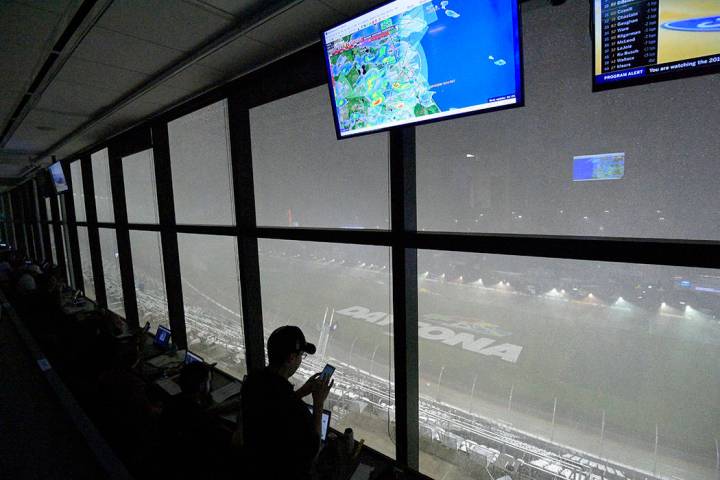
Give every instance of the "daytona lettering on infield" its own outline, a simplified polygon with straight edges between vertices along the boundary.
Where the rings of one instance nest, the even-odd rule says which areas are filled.
[[[510,363],[517,363],[523,347],[507,343],[495,344],[495,340],[482,337],[476,338],[473,334],[465,332],[456,332],[450,328],[419,321],[418,326],[418,336],[424,340],[435,341],[451,346],[458,346],[467,351],[487,356],[495,356]],[[369,308],[358,306],[351,306],[335,312],[337,314],[369,322],[379,326],[386,326],[390,324],[393,316],[383,312],[371,312]]]

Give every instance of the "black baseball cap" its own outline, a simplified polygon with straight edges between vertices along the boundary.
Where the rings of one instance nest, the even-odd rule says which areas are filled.
[[[315,345],[307,342],[303,333],[299,327],[286,325],[278,328],[272,332],[267,342],[268,356],[272,358],[285,358],[289,353],[304,352],[313,355],[316,351]]]

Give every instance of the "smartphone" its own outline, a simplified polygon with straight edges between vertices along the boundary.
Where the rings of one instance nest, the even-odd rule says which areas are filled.
[[[327,363],[321,373],[320,378],[321,380],[330,379],[334,373],[335,369],[335,367]]]

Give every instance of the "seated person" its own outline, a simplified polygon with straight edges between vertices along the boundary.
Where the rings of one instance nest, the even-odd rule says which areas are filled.
[[[149,461],[151,455],[157,448],[159,441],[157,422],[161,410],[160,406],[152,401],[147,392],[147,385],[133,370],[139,361],[137,343],[131,342],[117,343],[111,368],[101,374],[99,378],[99,392],[103,407],[103,416],[114,444],[131,467]]]
[[[202,363],[192,363],[183,366],[177,381],[182,392],[166,400],[163,412],[163,431],[172,432],[174,439],[167,438],[168,455],[172,463],[168,472],[172,478],[190,479],[209,478],[223,478],[222,472],[227,470],[226,466],[229,456],[229,433],[222,431],[214,419],[211,406],[210,388],[212,379],[212,366]]]
[[[315,374],[297,391],[288,380],[297,370],[306,354],[314,354],[316,349],[313,344],[307,343],[301,330],[295,326],[284,326],[275,330],[270,336],[267,343],[269,366],[259,371],[251,372],[244,383],[241,395],[243,425],[244,467],[248,469],[249,478],[286,479],[309,479],[312,466],[319,449],[322,412],[325,401],[333,384],[327,379],[321,380],[319,374]],[[312,393],[314,414],[310,413],[302,398]]]

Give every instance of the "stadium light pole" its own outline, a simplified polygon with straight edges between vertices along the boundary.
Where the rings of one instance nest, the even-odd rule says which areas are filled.
[[[549,440],[554,441],[555,422],[556,418],[557,398],[556,396],[554,399],[554,403],[552,417],[551,432],[551,436]]]
[[[478,375],[476,374],[474,378],[473,383],[471,389],[470,401],[468,410],[472,415],[474,412],[474,397],[477,379],[478,379]]]
[[[348,360],[348,366],[351,366],[352,364],[351,359],[352,361],[352,356],[355,345],[359,337],[355,337],[352,343],[349,351]]]
[[[653,475],[656,475],[657,465],[658,450],[659,436],[659,430],[658,425],[656,422],[655,429],[655,433],[654,454]]]
[[[715,438],[716,454],[716,464],[717,476],[717,480],[720,480],[720,443],[717,438],[716,440]]]
[[[440,402],[440,391],[442,378],[446,367],[443,365],[439,374],[437,385],[436,401]]]
[[[512,400],[514,389],[514,384],[512,384],[511,387],[509,394],[507,411],[508,413],[508,422],[511,412],[512,404]]]
[[[372,378],[374,371],[375,357],[378,350],[381,345],[379,344],[377,344],[375,348],[371,357],[370,375]]]

